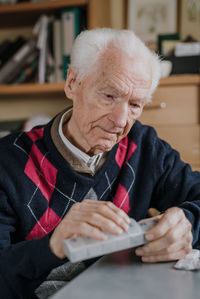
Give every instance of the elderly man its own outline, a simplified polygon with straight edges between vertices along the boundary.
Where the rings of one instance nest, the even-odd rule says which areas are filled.
[[[137,120],[141,114],[144,106],[150,99],[159,82],[159,60],[131,31],[104,29],[84,31],[76,40],[73,49],[65,87],[66,96],[73,101],[73,107],[59,114],[47,125],[35,128],[28,133],[14,134],[1,140],[0,171],[0,247],[0,289],[5,298],[34,298],[34,290],[40,285],[36,292],[38,298],[45,298],[52,292],[52,286],[60,285],[85,268],[85,263],[72,264],[68,261],[63,250],[63,240],[77,236],[86,236],[103,241],[106,232],[117,235],[127,230],[131,216],[138,221],[147,217],[149,207],[157,208],[160,212],[158,224],[147,233],[146,237],[150,242],[136,250],[136,254],[141,256],[143,262],[154,262],[175,260],[184,257],[194,247],[199,248],[200,208],[200,174],[191,170],[190,166],[181,161],[178,153],[165,142],[158,138],[153,128],[143,125]],[[42,284],[48,275],[48,280]]]

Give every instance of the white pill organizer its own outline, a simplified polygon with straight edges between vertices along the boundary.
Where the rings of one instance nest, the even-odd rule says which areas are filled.
[[[154,226],[158,221],[154,219],[148,219],[144,221],[139,223],[132,219],[131,220],[129,227],[127,231],[122,233],[119,235],[113,235],[106,233],[108,239],[99,241],[92,239],[88,237],[81,237],[69,239],[63,241],[64,251],[68,258],[72,262],[77,262],[96,257],[118,251],[130,248],[139,246],[148,242],[145,238],[146,232]]]

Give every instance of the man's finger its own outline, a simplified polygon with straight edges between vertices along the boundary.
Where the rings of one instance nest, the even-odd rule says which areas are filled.
[[[70,221],[66,222],[66,228],[63,234],[62,235],[62,239],[68,239],[74,237],[74,235],[79,236],[83,236],[90,237],[97,240],[103,240],[107,238],[107,236],[97,227],[91,225],[86,222],[83,222]]]
[[[149,256],[164,255],[171,254],[178,251],[192,249],[192,246],[190,241],[186,242],[184,239],[184,241],[180,241],[176,243],[172,244],[167,247],[163,247],[161,250],[157,250],[157,251],[152,249],[152,250],[148,247],[140,247],[136,249],[135,253],[139,256]]]
[[[96,204],[90,204],[91,200],[85,200],[84,204],[86,208],[84,213],[87,213],[88,220],[91,218],[97,218],[97,213],[105,218],[98,218],[99,220],[107,218],[109,221],[110,225],[114,227],[115,225],[122,229],[123,231],[127,231],[130,221],[130,219],[128,215],[123,211],[115,206],[113,203],[109,202],[105,202],[101,203],[102,202],[96,202]],[[106,227],[102,226],[103,230]],[[111,220],[113,223],[112,225],[110,222]],[[104,225],[105,221],[102,224]],[[100,222],[97,223],[100,224]],[[109,226],[108,229],[109,231]]]
[[[118,217],[117,218],[119,217],[124,219],[127,223],[128,225],[130,222],[130,217],[121,209],[111,202],[109,201],[98,201],[84,200],[85,203],[90,205],[91,202],[93,202],[93,207],[96,206],[97,208],[104,207],[106,208],[103,208],[103,214],[104,212],[104,211],[111,210],[115,213],[115,220],[116,218],[116,213]]]
[[[193,239],[191,229],[190,231],[190,226],[187,221],[183,221],[183,220],[178,222],[176,226],[169,230],[164,236],[160,238],[150,242],[142,247],[138,248],[138,251],[141,250],[149,254],[151,253],[160,251],[164,249],[168,250],[169,247],[173,244],[174,244],[174,249],[177,245],[177,250],[183,248],[179,246],[179,242],[181,244],[191,244]]]
[[[157,209],[153,208],[149,208],[148,211],[149,218],[150,217],[152,217],[160,215],[160,213]]]
[[[148,241],[155,240],[162,237],[163,236],[172,228],[177,225],[177,224],[181,219],[185,218],[185,215],[183,211],[179,208],[174,207],[169,209],[161,216],[160,221],[151,229],[147,232],[145,236]]]
[[[158,262],[171,261],[180,259],[184,258],[187,254],[191,252],[191,248],[189,245],[188,247],[175,252],[162,254],[162,253],[151,256],[142,256],[141,258],[143,262],[153,263]]]
[[[79,222],[87,223],[92,226],[96,227],[102,231],[105,231],[111,234],[115,234],[117,235],[123,232],[123,230],[127,229],[129,227],[125,227],[125,223],[123,226],[120,222],[120,225],[117,225],[115,221],[113,221],[112,216],[111,218],[110,213],[107,213],[106,217],[95,211],[89,213],[84,211],[78,215],[78,214],[73,217],[73,221],[76,222],[81,223]]]
[[[107,237],[99,228],[92,226],[89,224],[85,222],[83,222],[76,225],[78,226],[74,229],[79,233],[80,236],[84,236],[89,237],[96,240],[105,240]]]

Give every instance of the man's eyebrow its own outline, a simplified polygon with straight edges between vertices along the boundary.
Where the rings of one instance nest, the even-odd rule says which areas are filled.
[[[104,91],[114,93],[118,95],[124,95],[125,93],[124,91],[116,88],[116,87],[110,85],[106,85],[105,83],[105,85],[100,87],[99,89]]]
[[[144,99],[138,98],[133,98],[129,100],[132,102],[144,102],[145,101],[145,97]]]
[[[109,86],[105,86],[98,89],[100,92],[111,94],[118,96],[120,96],[123,94],[121,92],[114,88],[108,87]]]
[[[116,90],[116,87],[113,86],[107,83],[105,83],[101,85],[100,88],[101,89],[107,89]]]
[[[111,94],[117,97],[121,96],[125,96],[127,95],[125,91],[119,88],[117,88],[109,84],[105,84],[103,85],[97,88],[100,92],[104,92],[110,94]],[[134,103],[136,102],[142,104],[146,101],[146,98],[133,98],[129,100],[131,101],[129,102],[134,102]]]
[[[146,101],[146,97],[142,98],[131,98],[130,101],[133,102],[139,102],[144,103],[142,102]]]

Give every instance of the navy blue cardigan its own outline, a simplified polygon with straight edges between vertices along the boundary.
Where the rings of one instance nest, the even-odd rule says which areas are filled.
[[[52,269],[64,263],[67,259],[61,260],[54,256],[49,249],[49,238],[51,233],[74,203],[82,201],[91,188],[95,194],[98,200],[107,200],[112,201],[132,217],[138,220],[146,217],[149,207],[154,207],[161,211],[173,206],[178,206],[182,208],[192,225],[194,238],[193,246],[200,249],[200,173],[191,171],[190,166],[182,162],[178,153],[168,144],[157,137],[155,130],[136,121],[129,134],[109,152],[105,163],[94,177],[85,177],[73,170],[58,151],[52,140],[50,132],[52,122],[42,127],[38,127],[27,133],[12,134],[0,140],[0,292],[5,299],[14,298],[32,298],[35,289],[41,284]]]

